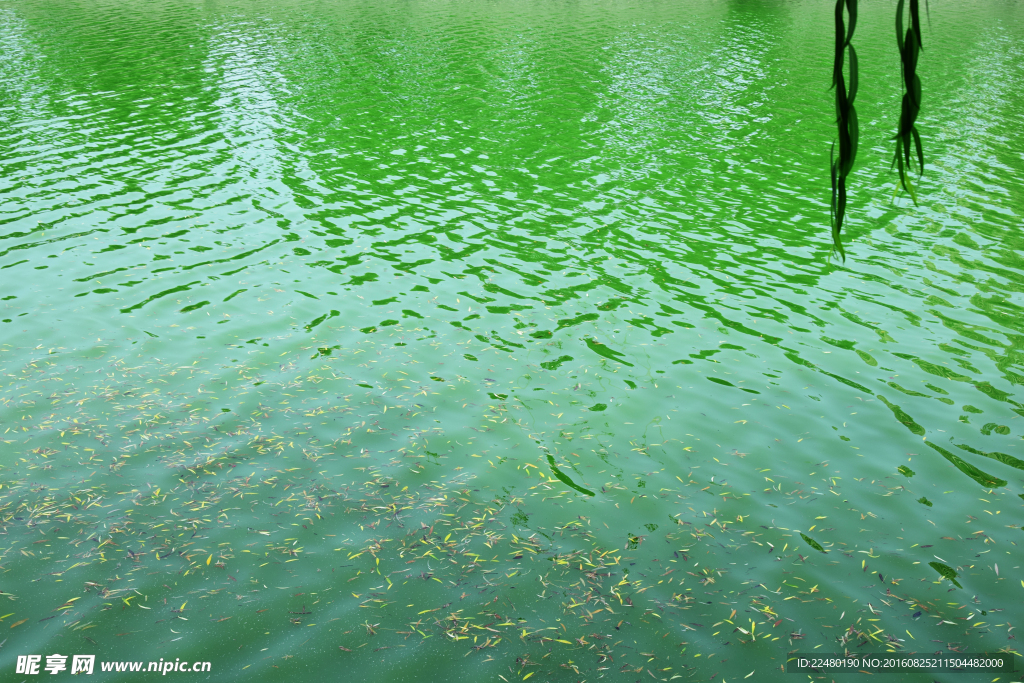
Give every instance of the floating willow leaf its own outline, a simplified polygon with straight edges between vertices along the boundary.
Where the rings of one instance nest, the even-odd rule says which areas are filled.
[[[898,0],[896,12],[896,37],[900,54],[904,93],[897,133],[894,137],[896,144],[894,163],[897,167],[901,185],[917,205],[917,195],[909,179],[908,172],[911,168],[911,141],[915,148],[919,174],[923,174],[924,160],[922,143],[915,124],[920,108],[922,97],[921,81],[916,74],[916,69],[919,53],[923,48],[921,37],[918,0],[910,0],[909,11],[911,23],[904,34],[903,9],[905,0]]]
[[[809,546],[818,551],[824,553],[825,551],[821,545],[817,542],[805,534],[801,533],[800,535],[802,538]]]
[[[942,577],[947,579],[953,583],[957,587],[962,589],[962,585],[956,580],[958,575],[957,572],[947,565],[937,562],[929,562],[929,565],[939,573]]]
[[[560,480],[568,486],[580,492],[589,496],[595,496],[594,492],[578,485],[562,472],[555,463],[554,458],[548,453],[547,458],[552,473]]]
[[[834,142],[830,154],[832,191],[831,204],[831,220],[833,249],[845,260],[845,252],[842,244],[841,233],[846,211],[847,196],[846,179],[852,169],[856,155],[859,133],[856,112],[853,105],[858,85],[858,64],[855,50],[851,42],[857,19],[857,0],[837,0],[835,8],[835,51],[832,84],[836,91],[836,101],[839,153],[836,159]],[[845,53],[849,49],[849,89],[843,75],[843,65]],[[844,7],[849,19],[849,27],[844,24]]]

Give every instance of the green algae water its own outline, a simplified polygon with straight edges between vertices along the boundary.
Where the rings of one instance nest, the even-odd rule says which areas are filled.
[[[0,667],[4,680],[34,680],[16,672],[18,656],[59,654],[96,656],[96,676],[124,680],[158,675],[101,672],[101,662],[210,662],[209,671],[167,674],[188,680],[578,681],[803,680],[783,671],[790,653],[1014,653],[1024,612],[1024,397],[1024,194],[1024,7],[1009,1],[936,2],[924,27],[922,131],[927,165],[914,207],[890,170],[901,90],[891,2],[865,3],[858,23],[860,151],[850,182],[845,264],[828,258],[829,146],[834,135],[832,6],[826,2],[555,0],[208,1],[0,0]],[[880,680],[1013,680],[1014,674],[884,674]]]

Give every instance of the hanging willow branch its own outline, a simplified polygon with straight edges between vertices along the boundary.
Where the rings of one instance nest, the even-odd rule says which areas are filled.
[[[858,140],[858,122],[853,104],[856,94],[858,81],[857,56],[851,41],[857,18],[857,0],[837,0],[835,10],[835,23],[836,33],[835,56],[832,84],[836,91],[836,103],[839,150],[839,158],[835,159],[835,142],[830,153],[832,186],[831,217],[833,248],[845,260],[845,253],[842,245],[841,234],[847,204],[846,179],[852,168],[856,155]],[[845,51],[849,49],[849,90],[842,73]],[[849,28],[844,27],[844,8],[849,17]],[[912,0],[914,8],[917,0]]]
[[[904,92],[898,130],[895,137],[896,145],[894,163],[898,168],[900,183],[917,205],[917,196],[907,174],[911,167],[911,138],[915,144],[919,174],[923,174],[924,159],[921,140],[915,122],[920,109],[922,89],[920,80],[915,73],[919,52],[923,49],[918,10],[918,0],[910,0],[909,10],[911,22],[904,35],[903,28],[903,14],[904,0],[898,0],[896,14],[896,28],[897,42],[901,58],[901,65]]]

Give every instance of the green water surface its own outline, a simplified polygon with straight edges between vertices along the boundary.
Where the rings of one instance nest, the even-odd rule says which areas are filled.
[[[901,92],[890,2],[863,3],[854,41],[860,58],[860,151],[850,182],[845,264],[828,260],[828,152],[834,133],[831,2],[730,0],[337,0],[0,0],[0,642],[0,679],[14,681],[18,654],[95,654],[98,660],[209,660],[211,672],[171,675],[192,680],[365,681],[800,680],[781,671],[789,652],[1014,652],[1023,615],[1024,245],[1024,5],[996,0],[932,3],[919,68],[926,167],[917,207],[898,193],[890,166]],[[879,680],[992,681],[996,674],[920,674]]]

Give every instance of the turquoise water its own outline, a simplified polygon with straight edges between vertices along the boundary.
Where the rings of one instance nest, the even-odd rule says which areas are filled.
[[[792,679],[780,670],[790,652],[1013,652],[1021,601],[1024,338],[1021,213],[1024,17],[1018,3],[938,3],[924,29],[922,130],[927,164],[916,206],[895,191],[891,160],[900,92],[891,3],[863,7],[854,42],[860,56],[860,154],[850,182],[845,264],[828,259],[831,6],[808,2],[239,2],[65,3],[0,0],[0,433],[0,595],[1,668],[25,654],[95,654],[98,660],[209,660],[209,679],[553,680]],[[967,673],[906,676],[906,680],[975,680]]]

